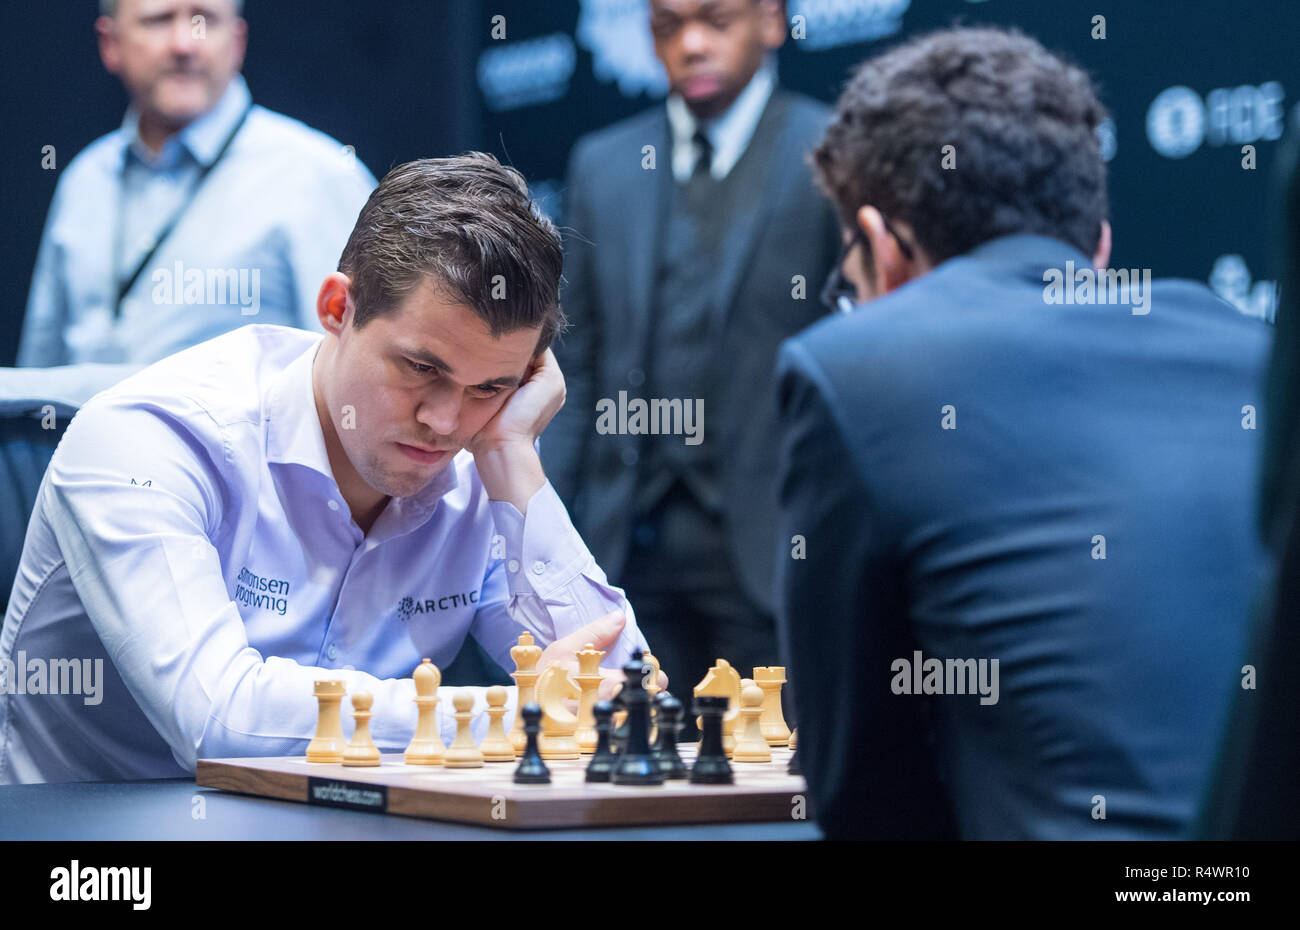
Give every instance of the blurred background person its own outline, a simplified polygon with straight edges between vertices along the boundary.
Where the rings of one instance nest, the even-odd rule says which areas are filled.
[[[816,193],[805,157],[829,116],[825,105],[779,87],[773,55],[786,39],[785,6],[776,0],[651,0],[649,27],[671,88],[666,103],[578,140],[568,170],[565,310],[573,325],[557,352],[568,383],[568,401],[542,446],[547,467],[593,552],[627,593],[665,671],[689,689],[720,656],[749,676],[754,666],[777,664],[768,544],[774,522],[774,408],[763,386],[769,382],[777,344],[824,314],[815,292],[834,257],[838,241],[833,214]],[[620,396],[681,401],[682,427],[667,435],[597,433],[597,402],[618,403]],[[685,415],[703,413],[694,435],[686,435]]]
[[[1108,266],[1111,247],[1106,180],[1095,129],[1107,117],[1086,75],[1020,33],[959,28],[919,37],[867,62],[856,72],[815,155],[820,180],[835,203],[844,228],[842,273],[864,307],[818,325],[783,345],[780,360],[781,449],[780,622],[799,719],[799,751],[819,825],[831,838],[958,836],[973,839],[1189,839],[1245,653],[1248,609],[1264,566],[1251,515],[1259,455],[1254,421],[1272,331],[1193,282],[1158,280],[1127,268],[1122,290],[1081,287]],[[786,539],[806,535],[807,558],[791,560]],[[1050,290],[1058,276],[1075,292],[1068,302]],[[956,153],[950,168],[940,156],[945,143]]]
[[[53,366],[92,362],[145,364],[247,323],[274,323],[318,330],[313,307],[317,283],[333,268],[360,208],[376,181],[340,143],[294,120],[253,104],[241,71],[248,34],[239,0],[102,0],[95,26],[103,66],[123,82],[131,104],[120,128],[92,143],[64,168],[50,208],[32,282],[18,353],[19,366]]]
[[[1300,153],[1300,125],[1289,137],[1285,156],[1279,160],[1280,225],[1278,265],[1282,273],[1282,289],[1265,406],[1259,508],[1261,534],[1270,555],[1270,575],[1258,598],[1250,645],[1241,670],[1243,686],[1235,691],[1234,711],[1211,789],[1207,792],[1201,838],[1220,840],[1294,840],[1300,837],[1300,797],[1295,782],[1300,766],[1300,577],[1300,316]]]

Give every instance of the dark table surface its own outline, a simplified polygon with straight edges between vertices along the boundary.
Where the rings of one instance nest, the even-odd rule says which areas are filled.
[[[812,821],[773,823],[518,831],[455,824],[316,806],[236,794],[196,786],[191,778],[114,783],[82,783],[0,786],[0,840],[517,840],[729,840],[756,841],[820,839],[820,833]]]

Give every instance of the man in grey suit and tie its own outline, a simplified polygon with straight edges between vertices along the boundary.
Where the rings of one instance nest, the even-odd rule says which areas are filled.
[[[816,290],[838,252],[838,228],[831,210],[817,194],[806,157],[830,116],[826,106],[778,86],[774,58],[786,35],[785,6],[778,0],[652,0],[650,27],[672,89],[665,104],[583,138],[574,146],[569,171],[564,308],[573,325],[557,352],[568,382],[568,402],[542,444],[547,469],[598,559],[625,589],[665,671],[685,687],[695,684],[720,656],[749,676],[754,665],[779,664],[771,602],[770,540],[775,528],[775,412],[770,385],[778,343],[823,315]]]

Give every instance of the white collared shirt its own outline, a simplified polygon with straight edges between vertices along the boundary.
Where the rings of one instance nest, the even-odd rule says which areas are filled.
[[[775,61],[769,54],[743,90],[722,114],[704,124],[703,128],[712,146],[713,154],[710,173],[714,180],[724,179],[746,150],[776,83]],[[675,180],[683,184],[692,175],[698,154],[693,141],[699,122],[680,95],[673,94],[665,101],[672,138],[672,169]]]
[[[327,677],[374,696],[372,735],[383,751],[404,750],[416,723],[412,671],[424,656],[445,667],[470,635],[506,670],[515,668],[508,652],[525,628],[544,646],[615,609],[627,612],[627,627],[602,664],[619,668],[645,643],[622,591],[608,584],[548,482],[530,499],[524,516],[509,502],[490,501],[469,452],[463,450],[420,493],[389,501],[367,535],[355,524],[331,472],[312,390],[311,367],[322,335],[260,323],[244,327],[162,360],[93,398],[70,423],[41,484],[0,639],[0,783],[167,777],[191,772],[200,757],[302,755],[317,723],[313,682]],[[445,741],[455,734],[451,687],[439,691],[439,723]],[[486,731],[484,689],[475,688],[476,736]],[[516,691],[511,687],[506,724],[512,722]],[[345,732],[351,732],[350,705],[344,701]]]

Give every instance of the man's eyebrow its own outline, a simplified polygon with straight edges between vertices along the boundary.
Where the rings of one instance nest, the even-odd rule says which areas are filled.
[[[454,377],[454,368],[434,354],[426,350],[418,348],[400,348],[401,353],[420,363],[429,365],[443,373]],[[473,386],[476,387],[517,387],[523,382],[520,376],[502,376]]]

